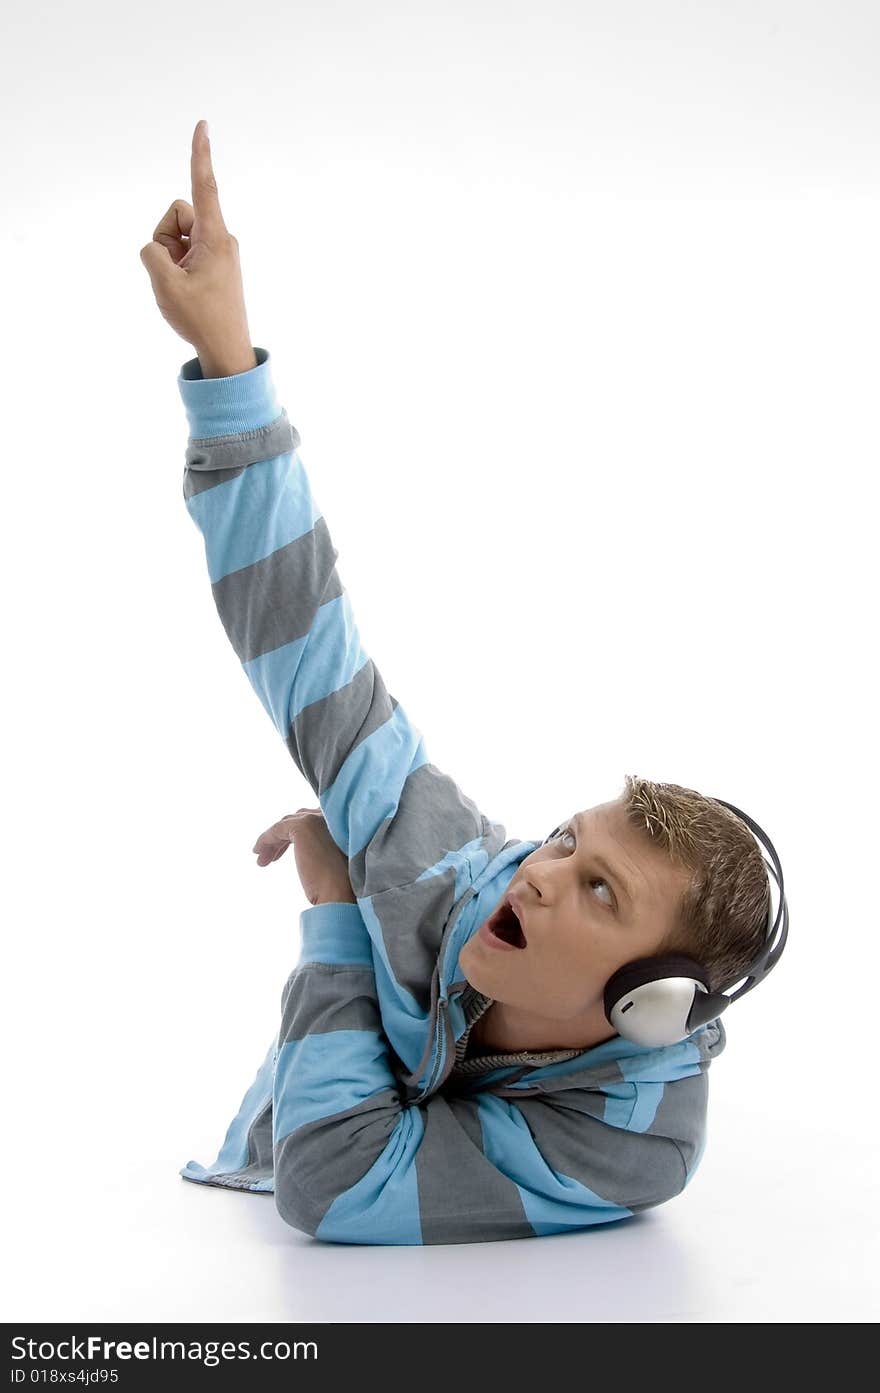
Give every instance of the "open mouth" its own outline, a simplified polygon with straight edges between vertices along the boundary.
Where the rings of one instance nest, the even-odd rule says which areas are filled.
[[[493,935],[514,947],[523,948],[527,947],[527,941],[516,915],[509,903],[505,899],[488,920],[488,927]]]

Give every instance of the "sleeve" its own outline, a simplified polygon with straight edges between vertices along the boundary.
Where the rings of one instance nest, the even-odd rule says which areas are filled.
[[[623,1218],[682,1189],[680,1157],[673,1161],[661,1137],[650,1138],[656,1163],[647,1194],[643,1178],[630,1183],[619,1170],[626,1156],[607,1147],[616,1129],[549,1099],[512,1100],[487,1093],[472,1097],[440,1092],[417,1104],[403,1104],[382,1024],[366,928],[356,905],[338,903],[315,906],[302,913],[301,961],[285,984],[273,1089],[273,1150],[275,1206],[289,1225],[322,1240],[347,1243],[407,1245],[496,1241],[580,1229]],[[583,1155],[593,1148],[593,1174],[606,1176],[605,1195],[590,1188]],[[547,1142],[543,1151],[534,1138],[543,1125]]]
[[[213,596],[223,627],[247,677],[298,768],[316,794],[333,839],[348,859],[351,884],[359,900],[414,882],[432,867],[443,873],[429,889],[428,919],[445,916],[451,903],[502,847],[506,829],[489,821],[452,780],[429,761],[424,741],[362,647],[348,593],[336,568],[337,553],[298,452],[300,437],[276,399],[268,350],[255,347],[256,368],[230,377],[203,380],[198,357],[184,364],[177,382],[190,424],[183,488],[187,510],[202,535]]]

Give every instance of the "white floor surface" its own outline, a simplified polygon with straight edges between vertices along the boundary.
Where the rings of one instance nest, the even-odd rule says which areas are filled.
[[[500,1243],[412,1248],[328,1245],[298,1233],[281,1221],[270,1196],[231,1193],[185,1182],[174,1173],[182,1157],[145,1151],[136,1163],[126,1161],[126,1138],[121,1138],[112,1175],[102,1178],[81,1152],[52,1178],[48,1160],[43,1184],[8,1176],[4,1248],[16,1255],[3,1304],[5,1320],[284,1322],[472,1322],[690,1322],[873,1321],[879,1312],[880,1218],[868,1196],[876,1190],[878,1152],[864,1150],[856,1135],[840,1135],[831,1148],[826,1124],[795,1123],[781,1111],[762,1119],[725,1104],[713,1108],[711,1140],[700,1171],[682,1197],[623,1222],[579,1233]]]

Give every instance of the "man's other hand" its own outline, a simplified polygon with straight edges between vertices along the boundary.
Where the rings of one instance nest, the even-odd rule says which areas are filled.
[[[296,814],[286,815],[261,834],[251,850],[258,855],[258,866],[264,866],[279,859],[292,843],[294,847],[297,869],[305,894],[312,905],[344,901],[357,904],[350,881],[347,858],[333,840],[320,808],[299,810]]]

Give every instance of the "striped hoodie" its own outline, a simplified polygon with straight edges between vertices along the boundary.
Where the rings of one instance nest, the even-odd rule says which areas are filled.
[[[210,1167],[191,1160],[180,1172],[187,1181],[273,1194],[278,1213],[290,1226],[326,1241],[373,1244],[463,1243],[540,1236],[616,1221],[679,1195],[698,1168],[706,1142],[707,1066],[726,1046],[720,1018],[670,1047],[644,1048],[617,1036],[589,1049],[479,1055],[468,1049],[470,1026],[491,1003],[466,981],[458,964],[460,950],[500,901],[519,865],[541,842],[511,839],[429,757],[422,737],[363,649],[328,527],[312,493],[299,448],[300,436],[277,401],[268,350],[255,347],[256,367],[235,376],[203,380],[198,357],[185,362],[177,379],[189,426],[183,481],[185,506],[202,535],[214,601],[229,641],[295,765],[316,795],[334,841],[346,856],[356,903],[321,904],[302,912],[300,958],[284,985],[273,1039]]]

